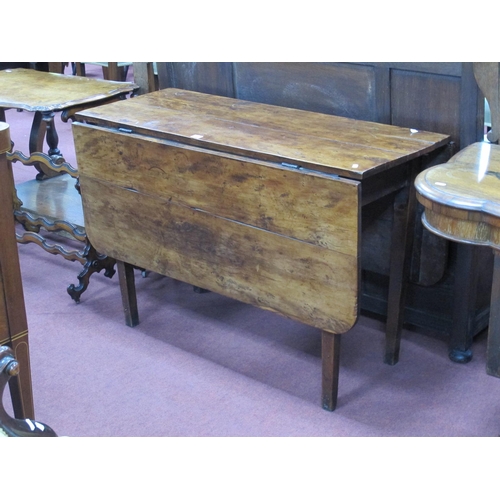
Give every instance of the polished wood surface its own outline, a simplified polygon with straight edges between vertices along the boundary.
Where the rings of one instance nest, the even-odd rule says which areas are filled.
[[[170,199],[178,203],[239,221],[266,230],[286,234],[291,237],[343,253],[354,253],[358,244],[356,235],[350,236],[354,224],[349,218],[352,200],[346,199],[355,183],[343,182],[332,192],[328,181],[332,176],[318,174],[304,176],[300,170],[277,164],[252,160],[214,151],[209,156],[206,150],[133,134],[121,133],[111,134],[95,128],[81,127],[77,123],[73,128],[78,158],[83,158],[85,163],[80,172],[80,181],[89,177],[131,191],[139,191],[145,195]],[[119,156],[103,168],[103,159],[114,150],[120,151]],[[342,233],[342,239],[338,237],[337,231]],[[276,192],[283,193],[276,199]]]
[[[135,324],[139,318],[128,298],[135,296],[130,265],[158,272],[286,316],[322,329],[323,364],[322,407],[333,411],[337,399],[340,335],[350,330],[358,318],[359,306],[361,208],[380,198],[391,195],[398,207],[398,223],[394,224],[389,338],[399,337],[401,326],[401,306],[408,274],[408,244],[411,240],[409,229],[414,215],[409,191],[423,156],[437,151],[449,142],[448,136],[174,89],[167,89],[76,114],[80,122],[73,125],[86,227],[90,239],[97,249],[123,262],[120,269],[127,324]],[[392,363],[398,354],[391,353]]]
[[[359,183],[316,173],[308,173],[285,167],[213,153],[192,150],[186,146],[180,146],[74,125],[78,156],[86,229],[90,240],[99,251],[120,260],[274,311],[333,333],[345,333],[355,324],[358,310]],[[102,158],[114,158],[112,151],[121,151],[110,170],[102,168]],[[296,203],[302,195],[304,203]]]
[[[9,381],[14,413],[17,418],[34,418],[34,410],[32,390],[29,350],[28,329],[19,259],[15,236],[14,219],[12,212],[13,200],[13,189],[12,172],[9,164],[6,159],[6,152],[10,147],[10,136],[8,124],[0,122],[0,266],[0,345],[10,346],[20,366],[20,374]]]
[[[417,198],[427,210],[424,215],[424,223],[436,233],[456,241],[490,246],[500,250],[500,146],[486,142],[470,145],[452,158],[448,163],[434,167],[421,173],[416,180]]]
[[[494,263],[487,350],[487,373],[500,378],[500,318],[497,307],[500,303],[500,146],[484,142],[470,145],[445,164],[432,167],[418,175],[415,182],[417,198],[424,207],[423,222],[427,229],[440,236],[461,243],[491,247],[494,252]],[[469,269],[462,269],[462,273],[468,273]]]
[[[77,118],[86,122],[118,127],[164,139],[179,140],[186,144],[233,153],[270,161],[283,162],[355,179],[362,179],[398,165],[431,151],[448,142],[449,138],[445,135],[328,115],[213,96],[208,102],[204,94],[175,89],[167,89],[143,95],[140,99],[133,99],[79,113]]]
[[[136,88],[135,84],[128,82],[116,82],[52,73],[43,72],[27,69],[19,68],[0,71],[0,107],[23,109],[27,111],[60,111],[77,106],[85,105],[110,99],[121,94],[131,92]],[[34,86],[33,78],[37,78]]]

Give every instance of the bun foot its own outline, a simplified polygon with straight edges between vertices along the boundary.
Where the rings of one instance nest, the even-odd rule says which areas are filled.
[[[449,352],[449,357],[451,361],[458,363],[464,364],[470,362],[472,358],[472,353],[471,349],[465,350],[454,349]]]

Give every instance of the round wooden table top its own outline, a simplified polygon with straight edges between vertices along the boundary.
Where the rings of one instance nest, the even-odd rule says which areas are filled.
[[[500,146],[485,142],[480,142],[471,145],[461,151],[445,164],[434,166],[420,173],[415,180],[417,198],[425,208],[423,223],[430,231],[452,240],[467,243],[480,244],[500,248]]]

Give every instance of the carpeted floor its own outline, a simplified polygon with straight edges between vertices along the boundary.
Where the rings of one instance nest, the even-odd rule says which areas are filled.
[[[124,324],[117,277],[94,276],[79,305],[72,302],[65,288],[75,282],[81,266],[45,252],[35,245],[23,245],[19,248],[30,335],[33,386],[37,419],[50,425],[59,435],[70,436],[352,436],[464,436],[491,437],[500,435],[500,380],[485,374],[485,333],[475,338],[473,361],[463,366],[448,361],[446,343],[431,332],[404,331],[399,364],[393,367],[383,364],[384,324],[363,316],[354,329],[343,337],[338,407],[332,414],[320,408],[320,331],[215,294],[195,294],[190,286],[152,273],[146,278],[136,275],[141,323],[133,330]],[[11,110],[6,113],[16,148],[26,150],[32,115]],[[70,126],[57,120],[60,146],[69,161],[75,163]],[[16,182],[33,178],[33,169],[15,164]],[[4,398],[7,409],[10,405],[8,391]]]

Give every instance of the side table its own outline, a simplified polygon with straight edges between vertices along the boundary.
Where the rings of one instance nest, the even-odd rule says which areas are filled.
[[[67,162],[58,147],[58,137],[54,121],[55,114],[61,111],[61,119],[65,122],[72,119],[77,112],[99,105],[123,99],[139,87],[133,83],[108,81],[25,69],[0,70],[0,121],[5,121],[5,109],[18,109],[35,113],[29,140],[29,156],[19,151],[9,151],[6,158],[13,163],[18,161],[25,165],[33,165],[38,172],[35,179],[17,185],[14,200],[14,216],[27,232],[17,236],[18,243],[36,243],[49,253],[62,255],[67,260],[80,262],[84,267],[78,277],[79,285],[69,285],[67,291],[77,303],[82,293],[86,290],[91,274],[105,269],[105,276],[113,277],[115,261],[97,253],[88,240],[85,230],[78,181],[78,169]],[[77,241],[84,247],[79,250],[69,249],[59,244],[51,243],[40,233],[41,229],[59,234]],[[48,147],[47,153],[43,152],[45,141]]]
[[[417,198],[425,209],[422,220],[425,227],[433,233],[453,241],[466,244],[490,246],[494,253],[494,264],[487,351],[487,373],[500,378],[500,314],[497,308],[500,303],[500,146],[481,141],[469,146],[456,155],[447,163],[429,168],[418,175],[415,181]]]

